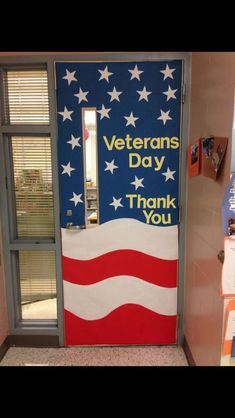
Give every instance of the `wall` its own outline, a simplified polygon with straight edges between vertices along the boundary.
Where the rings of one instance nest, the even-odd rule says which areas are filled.
[[[223,316],[224,300],[220,296],[221,272],[221,265],[217,258],[217,254],[223,247],[223,233],[221,215],[221,206],[226,185],[229,179],[233,120],[235,73],[235,53],[202,53],[192,53],[191,80],[190,129],[189,141],[192,143],[201,136],[210,135],[229,137],[229,142],[225,162],[218,182],[201,175],[188,180],[188,191],[186,250],[185,303],[184,333],[194,359],[197,365],[219,365],[220,361],[223,330]]]
[[[5,280],[3,268],[3,258],[2,247],[1,236],[2,238],[1,231],[1,224],[0,227],[0,252],[1,256],[0,275],[0,346],[8,335],[8,322],[6,304],[5,284]]]

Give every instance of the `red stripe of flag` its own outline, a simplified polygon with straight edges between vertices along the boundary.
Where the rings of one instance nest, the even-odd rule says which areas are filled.
[[[177,287],[177,272],[178,260],[164,260],[133,250],[116,250],[90,260],[77,260],[62,256],[63,268],[63,276],[64,280],[77,284],[83,285],[87,285],[95,283],[110,277],[122,275],[128,275],[137,277],[154,284],[164,287]]]

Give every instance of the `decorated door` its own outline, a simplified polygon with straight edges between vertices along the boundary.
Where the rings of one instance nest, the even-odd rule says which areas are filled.
[[[57,105],[61,227],[63,270],[65,337],[65,345],[175,344],[177,336],[177,268],[178,264],[179,178],[182,60],[134,62],[56,62]]]

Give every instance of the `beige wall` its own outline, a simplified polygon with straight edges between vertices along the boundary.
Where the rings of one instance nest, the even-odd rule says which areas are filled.
[[[8,334],[8,323],[6,306],[5,285],[5,281],[3,269],[3,261],[2,246],[1,237],[2,239],[1,230],[1,224],[0,226],[0,252],[1,256],[0,275],[0,345],[1,345],[3,341],[4,341]]]
[[[192,354],[197,365],[219,365],[220,361],[223,330],[223,310],[224,300],[220,296],[221,272],[221,265],[217,258],[217,254],[223,247],[223,232],[221,214],[221,206],[226,185],[229,179],[231,151],[234,99],[235,75],[235,53],[202,53],[192,53],[191,80],[190,129],[189,139],[190,143],[202,136],[211,135],[229,137],[229,144],[224,165],[218,182],[201,175],[188,180],[188,198],[187,221],[186,254],[185,299],[185,323],[184,332]]]

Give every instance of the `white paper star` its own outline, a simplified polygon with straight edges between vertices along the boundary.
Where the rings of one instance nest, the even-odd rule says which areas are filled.
[[[76,147],[81,147],[81,144],[79,143],[80,137],[75,138],[72,134],[71,136],[71,140],[70,140],[66,142],[72,145],[72,150]]]
[[[117,91],[115,87],[114,85],[113,90],[112,92],[106,92],[111,96],[110,101],[111,103],[114,100],[116,100],[120,102],[119,95],[123,93],[123,92],[120,91],[120,92]]]
[[[165,113],[162,109],[161,111],[160,109],[161,115],[159,118],[158,116],[158,120],[162,120],[164,125],[165,125],[167,120],[171,120],[173,119],[169,116],[170,110],[169,110],[166,112]]]
[[[86,96],[89,92],[90,91],[85,92],[81,90],[83,89],[79,88],[79,92],[76,94],[73,95],[79,98],[78,103],[82,103],[80,102],[84,101],[88,102],[88,98],[87,100]]]
[[[105,169],[103,170],[105,171],[109,171],[113,174],[114,169],[118,168],[119,167],[114,164],[114,160],[113,160],[110,162],[105,161],[106,165],[107,165]]]
[[[63,112],[58,112],[59,114],[63,116],[63,122],[67,119],[71,120],[72,122],[71,114],[75,111],[69,111],[65,105],[64,110]]]
[[[114,206],[115,210],[116,211],[118,207],[123,207],[123,205],[121,203],[122,198],[116,199],[114,196],[113,198],[113,202],[108,205],[110,205]]]
[[[140,70],[138,70],[138,66],[136,64],[133,70],[128,70],[132,75],[130,79],[131,80],[135,78],[139,80],[140,80],[140,74],[144,72]]]
[[[70,85],[72,81],[77,81],[77,80],[74,75],[76,71],[70,72],[66,69],[66,75],[63,77],[62,78],[68,81],[68,85]]]
[[[174,179],[173,174],[177,171],[171,171],[169,167],[167,168],[167,172],[163,173],[160,173],[166,177],[165,180],[165,182],[169,180],[170,179],[175,180],[175,177]]]
[[[139,101],[143,100],[143,99],[147,101],[148,103],[148,94],[149,96],[152,92],[151,91],[147,91],[145,85],[142,91],[137,91],[137,92],[139,95]]]
[[[133,112],[131,112],[129,116],[127,116],[123,117],[127,120],[126,126],[131,125],[135,127],[135,121],[139,119],[138,117],[134,117],[133,114]]]
[[[165,94],[167,97],[167,101],[172,98],[172,99],[176,99],[175,92],[179,89],[171,89],[170,85],[168,85],[168,90],[162,93]]]
[[[74,167],[73,169],[70,165],[70,162],[66,165],[61,164],[61,167],[62,165],[64,171],[60,174],[69,174],[67,175],[71,176],[71,172],[76,169]]]
[[[134,181],[129,184],[133,184],[135,186],[135,190],[136,190],[140,187],[144,187],[144,185],[142,183],[144,179],[145,178],[139,179],[138,179],[136,175],[135,177],[135,181]]]
[[[101,110],[97,110],[98,114],[99,112],[101,116],[100,119],[101,120],[105,117],[110,118],[109,113],[111,109],[112,108],[105,108],[103,104],[102,103],[102,108]]]
[[[173,78],[172,74],[175,70],[174,68],[170,69],[167,63],[166,66],[165,70],[160,70],[160,73],[161,71],[164,75],[164,79],[163,80],[167,79],[168,78],[174,79]]]
[[[109,78],[112,74],[113,76],[113,73],[108,71],[108,67],[106,66],[104,70],[97,70],[100,72],[101,76],[99,79],[99,81],[103,79],[105,79],[109,84]]]
[[[76,207],[78,203],[83,203],[82,199],[81,198],[82,194],[80,194],[78,195],[73,192],[73,198],[69,199],[69,200],[74,202],[74,203]]]

